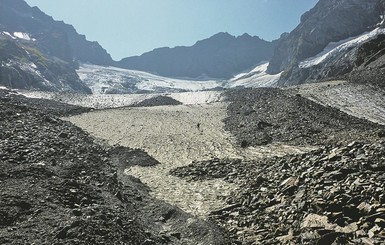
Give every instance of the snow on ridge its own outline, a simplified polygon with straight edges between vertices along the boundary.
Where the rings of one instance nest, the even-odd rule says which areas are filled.
[[[299,68],[308,68],[319,64],[323,62],[337,54],[350,48],[355,47],[359,45],[372,39],[381,34],[385,34],[385,29],[381,28],[377,28],[372,31],[361,35],[357,37],[352,37],[338,42],[334,42],[330,43],[324,50],[315,56],[307,59],[299,63]]]
[[[16,39],[16,37],[15,37],[8,32],[3,32],[5,31],[1,32],[1,34],[8,36],[13,39]]]
[[[36,39],[29,37],[31,36],[27,33],[19,32],[15,32],[14,31],[13,36],[18,38],[21,39],[29,41],[36,41]]]
[[[250,72],[238,74],[233,78],[228,81],[226,87],[231,88],[239,86],[248,87],[270,87],[275,86],[275,85],[280,78],[282,73],[271,75],[266,72],[269,64],[268,62],[262,64],[257,66],[252,70]]]
[[[0,34],[5,35],[15,40],[18,39],[22,39],[28,41],[36,41],[36,39],[29,37],[31,36],[27,33],[19,32],[14,32],[13,35],[10,33],[5,31],[1,31],[3,32],[0,32]]]

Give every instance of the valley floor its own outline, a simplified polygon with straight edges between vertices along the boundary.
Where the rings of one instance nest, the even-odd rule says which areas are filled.
[[[125,174],[137,177],[151,188],[151,195],[174,205],[195,216],[216,219],[218,224],[235,234],[231,237],[242,242],[242,244],[258,244],[258,242],[267,242],[267,245],[280,238],[281,243],[298,244],[298,242],[311,245],[312,239],[322,239],[322,235],[315,235],[313,238],[303,238],[298,232],[309,235],[296,223],[292,228],[294,233],[285,233],[284,230],[291,228],[290,222],[294,222],[281,216],[281,211],[271,209],[272,223],[277,214],[283,222],[271,225],[266,224],[264,229],[262,218],[267,214],[257,207],[266,205],[262,188],[270,189],[290,176],[286,173],[274,174],[273,168],[282,168],[277,162],[288,161],[294,162],[295,156],[313,159],[320,154],[312,151],[321,147],[327,157],[331,148],[324,148],[324,144],[345,145],[354,140],[376,141],[376,132],[381,132],[381,126],[344,115],[340,110],[356,117],[365,118],[377,123],[384,123],[385,111],[383,110],[384,97],[382,92],[375,90],[373,87],[351,84],[343,81],[314,84],[290,88],[281,93],[279,90],[244,90],[249,92],[234,92],[235,95],[227,94],[223,96],[231,100],[224,102],[218,92],[205,92],[203,97],[210,95],[211,99],[202,99],[202,94],[190,93],[178,98],[185,101],[184,105],[126,108],[99,110],[65,119],[77,125],[96,137],[107,141],[108,144],[119,144],[130,148],[139,148],[144,150],[161,163],[151,167],[132,166],[125,170]],[[271,182],[268,187],[261,187],[262,193],[255,194],[256,191],[248,188],[253,185],[256,176],[266,176]],[[271,143],[257,146],[253,140],[253,135],[268,134],[272,135]],[[257,130],[266,120],[281,122],[270,129],[271,126]],[[300,213],[316,212],[310,208],[298,213],[297,222],[310,217]],[[300,168],[295,171],[304,171],[301,167],[317,168],[309,163],[298,162]],[[268,195],[287,195],[287,200],[291,200],[290,194],[280,192],[279,188]],[[310,194],[318,182],[296,188],[305,188]],[[260,200],[252,208],[246,203],[260,195]],[[237,134],[239,130],[230,125],[240,123],[245,132]],[[271,229],[282,229],[275,237],[271,235]],[[231,120],[236,114],[241,114],[240,122]],[[256,224],[251,220],[257,213],[261,218],[253,218],[263,224]],[[242,139],[251,142],[246,148],[241,143]],[[314,133],[312,127],[323,127],[319,132]],[[287,134],[287,130],[292,129],[294,134],[299,133],[298,136]],[[301,121],[314,120],[306,126]],[[260,93],[261,101],[252,98]],[[314,105],[301,97],[317,102]],[[307,197],[310,200],[316,197],[316,193]],[[338,171],[334,168],[320,171]],[[349,238],[352,231],[346,228]],[[294,111],[299,113],[297,117],[291,113]],[[260,163],[271,162],[264,167]],[[262,169],[267,168],[270,172],[267,173]],[[187,101],[196,101],[196,103],[186,103]],[[282,205],[288,205],[281,199]],[[199,101],[194,96],[200,96]],[[328,107],[319,106],[318,103]],[[250,196],[245,200],[245,195]]]
[[[222,227],[236,244],[330,244],[382,244],[385,240],[385,181],[383,174],[385,167],[385,129],[384,92],[371,87],[339,81],[307,85],[283,89],[238,89],[225,92],[201,92],[166,94],[183,104],[142,107],[126,107],[158,95],[125,95],[89,96],[28,93],[29,97],[46,97],[67,103],[97,108],[97,110],[82,109],[85,113],[63,118],[84,130],[111,148],[122,146],[141,149],[150,154],[139,165],[119,163],[131,161],[140,155],[129,153],[130,160],[122,159],[118,161],[118,178],[132,188],[132,175],[147,185],[152,197],[143,196],[137,199],[139,213],[144,214],[148,211],[146,224],[154,228],[155,239],[166,231],[171,244],[195,244],[199,237],[189,236],[190,228],[200,234],[202,228],[211,225],[203,220],[212,220]],[[219,230],[213,227],[203,241],[212,241]],[[163,218],[151,217],[158,214],[159,204]],[[223,245],[232,243],[221,236]],[[183,227],[183,232],[174,233],[178,226]],[[146,161],[159,163],[144,167]],[[196,222],[193,227],[189,225],[192,220]],[[163,201],[161,206],[156,200]]]
[[[69,121],[82,128],[96,137],[107,140],[110,145],[118,144],[132,148],[139,148],[144,150],[162,164],[152,167],[143,167],[137,166],[128,168],[125,174],[137,177],[150,187],[154,196],[175,205],[188,212],[200,216],[207,216],[210,212],[223,208],[225,204],[224,199],[237,189],[236,185],[228,183],[220,179],[197,182],[189,182],[168,174],[171,169],[187,165],[194,161],[201,161],[215,158],[244,159],[267,157],[307,151],[312,147],[297,147],[278,144],[263,146],[244,148],[239,147],[229,133],[223,130],[223,121],[226,116],[227,103],[222,102],[208,104],[130,108],[114,109],[97,111],[68,118]]]

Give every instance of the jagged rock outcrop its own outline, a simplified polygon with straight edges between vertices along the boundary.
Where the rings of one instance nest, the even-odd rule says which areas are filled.
[[[290,33],[282,36],[274,52],[268,68],[268,72],[274,74],[291,68],[303,60],[319,53],[331,42],[336,42],[351,37],[359,35],[367,31],[373,30],[377,24],[381,22],[381,15],[383,11],[383,7],[379,0],[369,0],[365,1],[357,0],[320,0],[315,7],[302,16],[300,24]]]
[[[117,62],[117,66],[124,68],[145,71],[158,74],[163,76],[176,77],[203,78],[207,77],[214,78],[228,78],[235,74],[251,68],[259,63],[270,59],[276,42],[268,42],[263,40],[258,37],[253,37],[247,34],[237,37],[235,37],[227,33],[219,33],[209,38],[199,41],[191,47],[160,48],[144,54],[140,56],[129,57]]]

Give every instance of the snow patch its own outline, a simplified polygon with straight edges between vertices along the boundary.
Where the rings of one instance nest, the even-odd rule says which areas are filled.
[[[385,29],[381,28],[377,28],[372,31],[361,35],[357,37],[354,37],[339,41],[340,42],[332,42],[321,52],[315,56],[307,59],[299,63],[299,68],[308,68],[313,66],[318,65],[340,53],[347,50],[358,46],[376,37],[381,34],[385,34]]]
[[[231,79],[227,82],[226,87],[231,88],[238,87],[236,86],[251,87],[270,87],[275,85],[280,78],[281,74],[281,73],[273,75],[271,75],[266,72],[268,67],[269,63],[264,63],[260,65],[259,65],[249,72],[240,74]]]
[[[18,38],[21,39],[29,41],[36,41],[36,39],[29,37],[31,36],[27,33],[19,32],[15,32],[14,31],[13,36]]]
[[[15,37],[8,32],[2,32],[2,34],[8,36],[13,39],[16,39],[16,37]]]

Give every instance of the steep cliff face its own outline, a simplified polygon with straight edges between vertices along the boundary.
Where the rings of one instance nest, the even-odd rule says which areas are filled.
[[[47,54],[61,59],[65,61],[71,61],[76,60],[101,65],[108,65],[112,63],[111,56],[96,42],[87,41],[84,35],[79,35],[73,27],[61,21],[56,21],[51,17],[47,15],[35,7],[31,7],[22,0],[0,0],[0,31],[3,31],[11,33],[16,32],[28,33],[31,37],[35,39],[40,50]]]
[[[69,91],[85,93],[91,93],[91,91],[79,78],[76,72],[78,65],[78,61],[87,62],[100,65],[108,65],[113,63],[109,54],[96,42],[89,42],[83,35],[79,35],[73,27],[60,21],[56,21],[35,7],[30,7],[27,3],[22,0],[0,0],[0,85],[11,88],[44,90],[53,91]]]
[[[356,36],[365,32],[373,30],[381,20],[381,16],[383,9],[380,0],[320,0],[315,7],[302,16],[300,24],[290,33],[282,36],[274,52],[268,68],[268,73],[275,74],[290,69],[295,66],[301,61],[305,59],[313,56],[319,53],[331,42],[337,42],[346,38]]]
[[[123,68],[140,70],[158,74],[163,76],[176,77],[202,78],[206,77],[215,78],[228,78],[233,75],[253,67],[259,63],[270,59],[276,42],[267,42],[257,37],[253,37],[247,34],[237,37],[235,37],[227,33],[219,33],[209,38],[199,41],[194,45],[190,47],[160,48],[144,54],[140,56],[126,58],[117,63],[118,66]]]

